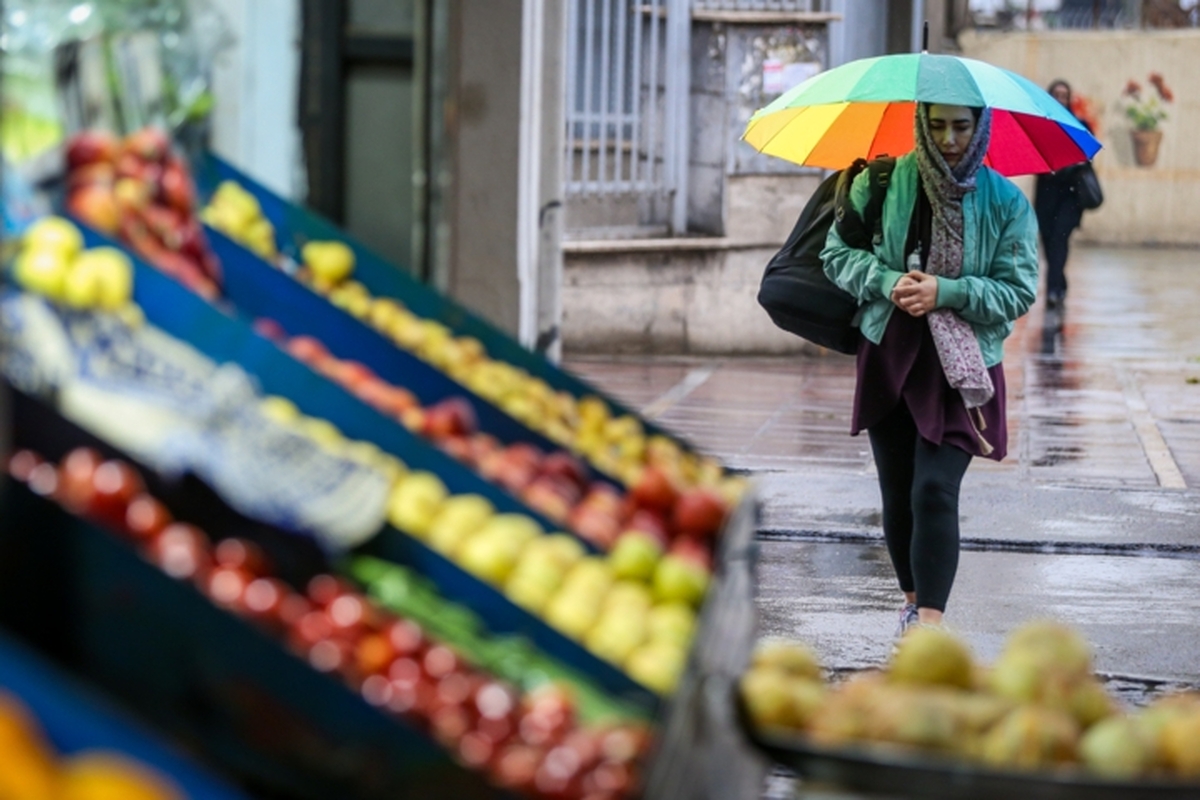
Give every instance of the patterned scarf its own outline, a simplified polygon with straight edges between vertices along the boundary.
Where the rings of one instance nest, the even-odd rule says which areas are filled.
[[[951,170],[933,140],[928,121],[928,104],[918,105],[915,136],[918,170],[933,213],[926,273],[936,276],[958,277],[962,270],[964,254],[964,230],[963,197],[976,189],[976,176],[990,143],[991,111],[986,107],[977,122],[974,135],[959,163]],[[985,404],[993,397],[995,390],[984,363],[979,345],[971,326],[951,309],[932,310],[927,316],[938,355],[949,384],[960,392],[968,409],[975,409]]]

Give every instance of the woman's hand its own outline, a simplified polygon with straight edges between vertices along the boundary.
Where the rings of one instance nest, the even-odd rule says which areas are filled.
[[[891,300],[897,307],[915,317],[920,317],[936,309],[938,286],[936,277],[919,271],[913,270],[904,275],[895,285],[891,294]]]

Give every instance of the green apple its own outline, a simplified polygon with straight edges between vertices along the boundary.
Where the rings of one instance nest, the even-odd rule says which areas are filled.
[[[686,660],[686,650],[665,640],[652,640],[635,649],[624,663],[625,670],[633,679],[660,694],[667,695],[674,691],[682,674]]]
[[[655,596],[659,602],[683,602],[697,607],[703,598],[709,582],[709,573],[700,565],[692,561],[668,554],[659,561],[653,577],[653,585]]]
[[[414,471],[402,477],[394,486],[389,497],[388,508],[388,519],[393,525],[418,538],[425,538],[435,518],[448,495],[448,491],[445,485],[437,475],[427,471]]]
[[[609,554],[609,562],[615,577],[646,581],[650,580],[662,555],[662,548],[653,537],[638,531],[628,531],[619,536]]]
[[[696,613],[690,605],[677,602],[669,602],[656,604],[647,614],[648,637],[652,640],[667,640],[685,647],[691,642],[696,626]]]
[[[51,249],[36,249],[23,251],[18,257],[14,269],[14,276],[18,284],[29,291],[55,301],[63,299],[66,280],[70,272],[70,261],[59,252]]]

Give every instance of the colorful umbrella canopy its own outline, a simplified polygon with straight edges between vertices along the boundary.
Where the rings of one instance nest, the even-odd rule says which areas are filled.
[[[742,138],[759,151],[803,165],[835,169],[846,168],[855,158],[905,154],[914,148],[914,115],[917,102],[993,108],[991,143],[984,163],[1006,176],[1050,172],[1091,159],[1101,146],[1083,125],[1043,89],[1022,76],[980,61],[947,55],[921,53],[894,55],[857,60],[817,75],[792,88],[752,116]]]

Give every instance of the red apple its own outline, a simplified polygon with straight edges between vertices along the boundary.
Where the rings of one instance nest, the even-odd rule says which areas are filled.
[[[602,761],[590,769],[583,777],[582,786],[588,797],[601,796],[618,797],[625,796],[635,784],[635,776],[633,768],[629,762],[614,761]]]
[[[287,335],[281,324],[271,318],[260,317],[255,320],[252,325],[255,332],[264,337],[278,343],[286,340]]]
[[[576,750],[559,745],[550,749],[543,758],[535,774],[534,782],[535,788],[539,795],[556,800],[581,796],[581,789],[583,765]]]
[[[539,469],[540,474],[546,476],[555,476],[568,482],[580,492],[588,485],[589,477],[587,468],[581,460],[573,455],[564,451],[553,451],[545,456],[541,461]]]
[[[158,536],[173,520],[171,513],[161,502],[151,495],[143,493],[134,497],[127,505],[124,522],[124,530],[135,542],[146,543]]]
[[[566,524],[570,515],[572,506],[571,499],[566,495],[570,489],[554,478],[539,477],[534,479],[520,491],[521,498],[529,507],[534,509],[558,525]]]
[[[411,656],[420,652],[426,645],[425,637],[421,626],[414,621],[407,619],[394,619],[384,625],[381,632],[387,637],[396,655],[401,656]]]
[[[110,187],[98,184],[92,184],[78,187],[70,192],[66,202],[66,211],[96,229],[111,236],[119,233],[120,213],[113,191]]]
[[[133,179],[146,187],[147,199],[151,199],[157,194],[156,189],[161,179],[163,170],[160,164],[143,160],[133,153],[127,152],[122,152],[115,161],[115,168],[118,179],[125,178]]]
[[[143,162],[157,163],[164,161],[169,151],[170,142],[166,134],[157,127],[148,126],[125,136],[122,145],[122,155],[128,154]]]
[[[431,439],[438,440],[451,436],[464,436],[474,433],[478,427],[477,417],[473,406],[465,398],[458,396],[451,396],[425,408],[423,434]]]
[[[512,743],[501,748],[489,767],[489,775],[498,786],[526,795],[534,790],[534,779],[544,751],[537,747],[521,743]]]
[[[581,503],[588,506],[608,511],[615,515],[619,515],[622,509],[623,498],[621,494],[614,486],[602,481],[593,481],[588,485],[587,490]],[[631,503],[631,512],[633,507]]]
[[[320,340],[306,335],[297,335],[288,340],[284,349],[296,359],[307,364],[312,365],[329,356],[328,351]]]
[[[308,652],[315,643],[332,637],[333,627],[327,615],[321,610],[313,608],[302,614],[292,626],[288,636],[289,644],[295,652],[306,657]]]
[[[368,704],[378,708],[386,707],[392,699],[394,692],[392,684],[384,676],[377,674],[369,674],[363,680],[359,690],[360,694]]]
[[[470,460],[472,453],[472,449],[468,438],[464,436],[455,435],[444,438],[436,442],[438,448],[459,462],[470,464]]]
[[[326,638],[314,643],[306,655],[307,660],[314,670],[327,674],[345,673],[352,658],[351,647],[347,642],[334,638]]]
[[[27,485],[30,490],[40,496],[52,499],[56,497],[58,486],[58,471],[54,465],[48,462],[43,462],[33,466],[30,470]]]
[[[189,213],[195,205],[195,190],[191,179],[182,163],[174,159],[169,159],[163,171],[160,182],[161,197],[167,205],[183,213]]]
[[[179,252],[183,255],[199,263],[205,273],[214,280],[220,280],[220,272],[214,273],[207,261],[212,255],[209,249],[207,238],[201,225],[193,218],[185,217],[180,227],[179,232],[180,239]]]
[[[423,673],[436,682],[449,674],[461,670],[461,663],[456,653],[447,646],[438,644],[430,647],[425,651],[421,663]]]
[[[458,743],[457,756],[460,762],[470,769],[480,770],[485,768],[492,759],[496,750],[496,742],[484,733],[476,730],[465,732]]]
[[[675,505],[672,516],[672,521],[675,531],[682,535],[702,538],[716,536],[728,512],[725,502],[722,497],[712,490],[700,487],[688,490],[682,493]]]
[[[425,678],[418,655],[396,657],[387,668],[387,677],[395,684],[407,686],[414,686],[425,681]]]
[[[438,742],[447,749],[456,750],[460,740],[470,729],[470,719],[468,714],[462,706],[456,705],[442,705],[433,712],[429,721],[431,733]]]
[[[236,537],[230,537],[220,541],[214,548],[214,560],[219,566],[238,568],[256,576],[266,575],[270,570],[270,565],[266,554],[259,545],[251,541]]]
[[[688,536],[678,536],[671,542],[668,552],[680,558],[700,566],[707,572],[712,572],[713,557],[710,545],[704,541]]]
[[[647,509],[638,509],[624,522],[623,530],[636,530],[654,537],[665,549],[670,541],[669,529],[667,523],[661,514]]]
[[[668,476],[660,470],[651,466],[643,469],[642,473],[630,491],[630,495],[637,507],[653,510],[664,514],[670,512],[678,496],[678,491]]]
[[[133,467],[124,461],[108,460],[97,466],[93,474],[93,487],[92,503],[86,514],[98,520],[121,527],[125,520],[128,506],[134,497],[144,491],[145,487],[141,477]]]
[[[95,163],[106,162],[112,162],[117,156],[122,144],[115,136],[105,131],[97,130],[84,130],[71,137],[67,144],[65,156],[68,171],[72,172],[83,166]]]
[[[603,732],[600,738],[601,755],[607,761],[630,762],[639,758],[648,751],[651,741],[648,733],[645,729],[628,725],[622,725],[613,727]]]
[[[621,525],[615,514],[587,504],[579,504],[572,512],[568,519],[568,527],[582,538],[603,549],[607,549],[613,545],[621,531]]]
[[[58,469],[58,497],[65,507],[77,514],[84,513],[91,507],[94,495],[93,483],[95,471],[104,460],[101,454],[92,447],[80,447],[71,451],[60,463]]]
[[[355,643],[368,633],[378,630],[380,619],[379,611],[365,598],[355,592],[347,592],[332,600],[326,607],[326,612],[333,626],[334,635]]]
[[[463,706],[472,697],[479,682],[464,672],[460,671],[449,672],[436,683],[436,691],[438,702],[443,704]]]
[[[259,577],[249,582],[243,595],[242,603],[246,614],[255,621],[265,625],[274,630],[281,630],[286,624],[283,618],[283,610],[287,599],[295,594],[287,584],[275,578]]]
[[[470,461],[473,464],[479,464],[489,454],[501,449],[501,443],[496,437],[490,434],[480,432],[469,437],[472,453]]]
[[[8,469],[9,475],[19,482],[27,483],[32,470],[44,461],[41,456],[29,449],[20,449],[11,456],[8,462]]]
[[[218,566],[209,573],[204,582],[203,591],[214,603],[220,606],[241,611],[245,590],[256,577],[241,569],[232,567]]]
[[[159,535],[151,540],[146,548],[149,560],[170,576],[179,580],[202,580],[212,567],[209,539],[197,526],[186,523],[175,522],[165,527]]]
[[[308,583],[306,589],[307,596],[319,607],[323,609],[327,607],[338,598],[347,594],[357,594],[354,586],[345,580],[327,573],[315,575]]]

